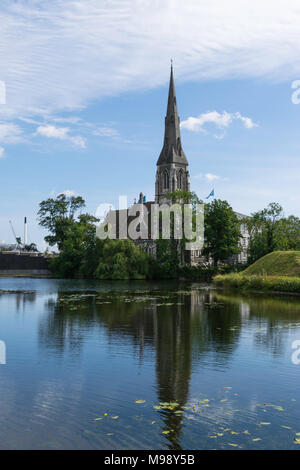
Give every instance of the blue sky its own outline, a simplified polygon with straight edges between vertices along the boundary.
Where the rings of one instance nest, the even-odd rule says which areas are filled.
[[[0,20],[3,27],[0,32],[0,81],[6,85],[6,103],[0,104],[0,241],[13,242],[9,224],[11,218],[18,235],[23,233],[23,216],[28,216],[30,241],[35,241],[44,250],[43,237],[45,233],[37,226],[36,217],[39,201],[66,191],[82,195],[87,200],[87,210],[94,214],[101,203],[117,204],[119,195],[127,195],[129,204],[142,190],[148,200],[153,199],[157,157],[162,147],[171,57],[174,61],[175,86],[182,127],[182,143],[190,165],[191,189],[204,199],[214,187],[216,198],[227,199],[236,211],[249,214],[273,201],[281,203],[287,215],[294,214],[300,217],[300,106],[292,103],[292,83],[300,77],[300,5],[295,1],[266,2],[235,0],[224,2],[187,0],[184,4],[178,0],[120,0],[9,1],[3,0],[0,7]]]

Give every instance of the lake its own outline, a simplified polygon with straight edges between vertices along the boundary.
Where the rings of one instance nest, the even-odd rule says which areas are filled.
[[[6,364],[0,364],[0,449],[264,449],[300,449],[300,365],[292,345],[295,340],[300,340],[300,297],[273,295],[231,293],[197,283],[158,281],[107,282],[72,280],[1,278],[0,285],[0,339],[6,346]]]

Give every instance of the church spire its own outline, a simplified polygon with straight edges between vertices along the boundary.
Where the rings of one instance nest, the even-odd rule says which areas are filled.
[[[189,175],[188,168],[188,161],[182,148],[180,130],[180,120],[178,114],[174,81],[173,66],[171,61],[171,68],[168,99],[167,112],[165,119],[165,130],[163,147],[157,162],[157,167],[155,193],[155,200],[159,203],[163,203],[168,201],[164,195],[171,191],[180,190],[190,191]]]
[[[171,62],[171,68],[168,99],[167,112],[165,119],[165,128],[164,143],[162,151],[158,160],[157,165],[165,163],[175,163],[188,164],[187,160],[184,153],[182,149],[181,141],[180,128],[180,120],[178,114],[176,97],[174,81],[173,64]]]
[[[173,65],[171,61],[171,71],[170,75],[169,92],[168,98],[167,115],[171,116],[172,114],[178,116],[176,100],[175,86],[174,84]]]

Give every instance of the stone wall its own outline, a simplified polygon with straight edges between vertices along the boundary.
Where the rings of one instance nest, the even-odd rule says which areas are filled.
[[[38,255],[34,254],[20,253],[0,253],[0,274],[3,275],[22,275],[24,272],[24,275],[46,275],[50,273],[48,262],[48,258]]]

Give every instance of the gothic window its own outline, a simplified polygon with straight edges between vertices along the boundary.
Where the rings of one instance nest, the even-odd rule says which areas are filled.
[[[177,174],[177,188],[180,189],[184,189],[183,186],[183,171],[180,169]]]
[[[169,174],[167,170],[164,170],[163,175],[163,185],[164,189],[169,189]]]

